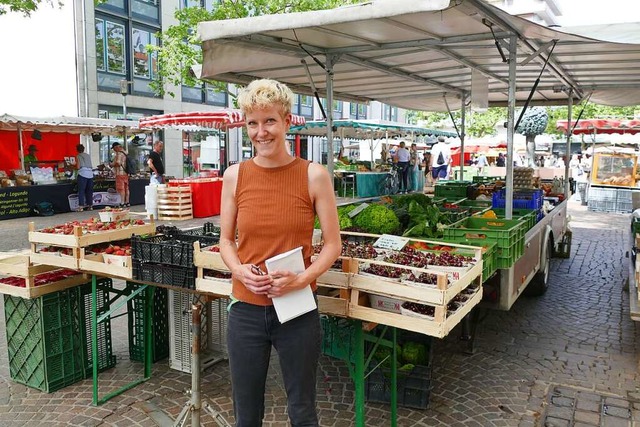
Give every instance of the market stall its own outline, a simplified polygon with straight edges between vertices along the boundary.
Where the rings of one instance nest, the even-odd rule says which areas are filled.
[[[639,153],[636,149],[613,146],[596,146],[591,143],[582,156],[589,156],[590,169],[588,187],[586,191],[587,202],[589,210],[605,212],[630,213],[633,209],[633,193],[640,193],[639,180],[637,165]],[[587,120],[572,121],[570,127],[567,120],[558,120],[556,126],[558,130],[575,135],[588,135],[595,136],[599,134],[612,135],[616,134],[627,135],[637,135],[640,131],[640,120],[591,119]]]
[[[80,143],[80,135],[92,135],[96,140],[108,135],[116,135],[140,133],[136,122],[90,118],[54,117],[41,118],[7,115],[0,115],[0,175],[0,184],[0,219],[8,219],[29,216],[36,204],[43,202],[51,203],[55,212],[61,213],[73,211],[77,206],[77,186],[74,176],[73,162],[76,154],[76,145]],[[108,170],[99,171],[96,167],[94,171],[94,206],[117,205],[121,203],[115,189],[115,180]],[[141,174],[132,176],[130,180],[130,204],[144,204],[144,187],[149,180]],[[25,154],[30,146],[37,155],[37,159],[25,163]]]

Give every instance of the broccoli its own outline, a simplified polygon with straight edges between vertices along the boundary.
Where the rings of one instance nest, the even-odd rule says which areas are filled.
[[[426,346],[423,344],[410,341],[404,344],[402,350],[402,356],[403,360],[410,364],[417,365],[428,365],[428,354]]]
[[[354,224],[370,233],[377,234],[392,234],[400,230],[400,221],[392,210],[384,206],[372,204],[367,207],[353,219]]]

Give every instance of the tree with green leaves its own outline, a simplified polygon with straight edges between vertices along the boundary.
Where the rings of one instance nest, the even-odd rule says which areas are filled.
[[[527,148],[529,167],[535,167],[535,137],[544,133],[549,121],[549,116],[546,109],[542,107],[531,107],[526,110],[515,131],[526,136]]]
[[[0,15],[7,14],[5,13],[12,12],[21,13],[26,16],[30,16],[31,13],[35,11],[43,4],[49,4],[47,5],[62,7],[63,3],[61,1],[47,0],[0,0]]]
[[[493,107],[484,112],[474,112],[466,117],[466,124],[465,133],[469,136],[478,138],[496,135],[496,125],[506,119],[506,109],[498,107]],[[448,113],[444,112],[421,112],[419,111],[414,114],[416,120],[421,120],[425,127],[434,129],[454,126]],[[460,130],[461,122],[461,117],[460,110],[451,112],[456,125]]]
[[[211,12],[200,7],[190,7],[176,10],[175,15],[178,23],[159,35],[161,46],[148,46],[152,51],[156,51],[158,55],[159,72],[158,79],[152,83],[152,88],[159,94],[164,94],[166,85],[182,85],[195,86],[202,83],[191,74],[191,66],[202,63],[202,54],[199,41],[195,30],[199,22],[230,19],[261,15],[328,9],[349,4],[361,3],[363,0],[225,0],[213,6]],[[224,90],[224,84],[217,87]]]

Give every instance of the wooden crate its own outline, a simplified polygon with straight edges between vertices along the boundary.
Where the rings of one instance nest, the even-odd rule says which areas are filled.
[[[369,307],[367,295],[356,289],[352,289],[348,312],[350,318],[387,325],[415,332],[440,338],[445,337],[482,299],[482,287],[478,281],[479,287],[475,294],[451,315],[447,315],[447,311],[446,306],[435,306],[435,315],[433,319],[426,319],[418,318],[401,314],[392,313]]]
[[[35,247],[30,254],[31,261],[36,263],[54,267],[55,268],[66,268],[76,270],[80,269],[79,263],[80,261],[80,248],[73,248],[73,255],[65,255],[54,252],[36,252]]]
[[[219,252],[206,251],[201,249],[200,242],[194,242],[194,264],[200,271],[200,268],[216,270],[223,271],[229,271],[227,267],[222,260],[222,258]]]
[[[102,253],[96,254],[91,253],[86,255],[84,247],[81,250],[81,255],[79,261],[79,270],[85,273],[95,274],[108,277],[130,280],[132,279],[132,265],[130,262],[128,266],[122,266],[105,263]]]
[[[187,220],[193,218],[191,186],[179,186],[175,187],[159,187],[157,191],[157,196],[158,220]]]
[[[35,286],[34,282],[35,278],[34,276],[26,277],[26,287],[19,287],[6,284],[0,282],[0,294],[5,294],[28,299],[36,298],[48,294],[60,291],[86,283],[90,280],[88,276],[84,274],[80,274],[75,276],[70,277],[43,285]]]
[[[96,244],[128,239],[133,235],[155,234],[156,224],[151,217],[151,222],[143,225],[135,225],[121,229],[91,233],[83,233],[81,227],[75,226],[73,234],[68,235],[40,232],[35,230],[35,223],[29,222],[29,230],[28,237],[29,241],[32,245],[32,253],[37,252],[34,248],[34,245],[49,245],[73,248],[78,248],[85,247]],[[79,258],[80,254],[78,250],[76,258]]]
[[[0,274],[8,276],[13,276],[26,277],[35,275],[55,269],[56,267],[48,265],[34,264],[32,259],[30,257],[30,250],[25,250],[20,252],[8,252],[0,253]]]

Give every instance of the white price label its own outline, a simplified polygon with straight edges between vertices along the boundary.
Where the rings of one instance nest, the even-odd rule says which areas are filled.
[[[409,242],[409,238],[399,236],[391,235],[384,234],[375,242],[373,246],[379,248],[387,249],[400,250]]]
[[[363,203],[361,204],[350,212],[349,211],[348,215],[351,219],[361,212],[367,207],[370,206],[366,203]]]

